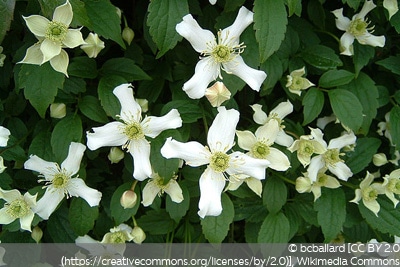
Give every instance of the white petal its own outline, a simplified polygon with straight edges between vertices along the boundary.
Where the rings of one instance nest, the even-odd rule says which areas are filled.
[[[351,34],[347,32],[346,32],[341,36],[340,41],[340,54],[349,56],[353,55],[352,47],[351,47],[354,41],[354,36]]]
[[[24,217],[20,218],[20,223],[21,229],[23,229],[31,232],[31,227],[32,221],[34,217],[34,213],[30,210]]]
[[[229,167],[226,171],[231,175],[244,174],[255,178],[260,180],[265,179],[266,168],[269,166],[270,162],[264,159],[259,159],[253,158],[243,153],[239,152],[235,152],[229,155],[230,158]]]
[[[87,145],[90,150],[95,150],[101,147],[108,146],[121,146],[125,144],[128,140],[127,136],[121,133],[119,129],[125,125],[120,122],[114,121],[116,122],[110,122],[105,125],[100,127],[96,127],[92,128],[92,132],[87,131]]]
[[[320,144],[325,148],[329,147],[328,146],[324,140],[323,138],[323,134],[321,130],[317,128],[310,128],[311,132],[311,136],[315,139],[314,140]],[[335,144],[335,141],[332,145],[332,149]]]
[[[57,21],[63,23],[68,26],[69,26],[73,18],[73,12],[72,7],[68,0],[66,2],[66,3],[56,8],[53,14],[53,21]]]
[[[75,174],[79,171],[81,161],[85,150],[86,150],[86,146],[80,143],[72,142],[71,143],[69,147],[69,151],[66,159],[62,162],[61,167],[63,169],[67,170],[67,171],[71,176]]]
[[[80,197],[84,199],[91,207],[96,206],[98,206],[101,199],[102,193],[97,190],[94,189],[87,186],[83,180],[79,178],[74,178],[70,180],[70,182],[67,188],[68,192],[71,196]]]
[[[182,120],[179,113],[177,109],[173,109],[170,111],[165,115],[161,117],[149,116],[144,119],[141,124],[145,135],[154,138],[159,135],[162,131],[169,129],[174,129],[178,128],[182,126]]]
[[[142,197],[143,197],[142,203],[144,207],[150,206],[153,202],[155,198],[160,191],[160,189],[151,179],[145,186],[143,189]]]
[[[80,31],[80,29],[69,29],[65,37],[65,39],[63,42],[63,44],[69,48],[74,48],[80,45],[85,44],[85,42],[83,39],[82,34]]]
[[[182,190],[176,180],[172,179],[171,179],[168,184],[164,191],[170,196],[172,201],[176,203],[178,203],[182,202],[184,198],[183,195]]]
[[[357,203],[357,205],[362,198],[362,193],[360,189],[356,189],[355,192],[355,198],[349,201],[355,203]]]
[[[133,174],[134,178],[140,181],[142,181],[152,175],[152,169],[150,161],[150,145],[149,143],[146,139],[142,138],[144,139],[133,140],[131,141],[130,146],[130,151],[129,151],[133,158],[134,162],[134,170]]]
[[[229,182],[229,183],[225,189],[225,191],[230,190],[230,191],[234,191],[238,189],[242,184],[245,180],[246,179],[241,179],[237,180],[235,179],[231,179]]]
[[[349,18],[343,16],[343,8],[339,8],[341,9],[338,9],[331,12],[335,15],[336,19],[335,20],[336,26],[337,28],[343,31],[345,31],[349,28],[351,21]]]
[[[43,54],[43,63],[47,62],[48,61],[54,57],[60,54],[62,49],[61,44],[62,43],[55,42],[48,39],[44,39],[41,44],[40,49]]]
[[[207,43],[214,41],[215,43],[215,36],[211,31],[207,30],[201,28],[197,22],[190,14],[189,14],[183,17],[183,21],[176,25],[176,31],[187,40],[189,41],[192,46],[197,52],[201,53],[207,49]]]
[[[228,32],[229,38],[229,42],[232,42],[232,44],[238,44],[239,42],[239,38],[242,33],[253,21],[253,12],[244,7],[241,7],[235,20],[232,25],[226,28],[221,32],[222,36],[225,36]]]
[[[24,168],[30,170],[37,172],[44,175],[47,180],[51,180],[53,175],[58,172],[58,166],[57,164],[53,162],[49,162],[42,159],[35,155],[31,155],[29,159],[24,163]]]
[[[35,44],[28,48],[26,52],[25,57],[20,61],[18,63],[32,64],[37,65],[41,65],[43,61],[43,54],[40,49],[41,44],[39,43],[35,43]]]
[[[275,143],[280,145],[283,146],[287,147],[291,146],[294,141],[293,137],[287,134],[286,133],[283,129],[280,129],[275,140]]]
[[[341,162],[337,162],[336,164],[332,165],[328,165],[328,169],[340,179],[344,181],[347,181],[349,177],[351,177],[353,174],[350,169],[345,163]]]
[[[396,207],[399,202],[398,198],[397,200],[393,192],[390,192],[386,191],[385,194],[393,203],[394,204],[394,208],[396,208]]]
[[[126,84],[122,84],[118,86],[113,90],[113,94],[117,97],[121,105],[121,111],[120,115],[123,120],[126,121],[130,121],[135,120],[133,121],[139,122],[141,119],[141,109],[140,105],[136,102],[133,96],[132,84],[126,83]]]
[[[209,163],[209,159],[211,155],[209,151],[205,147],[199,143],[194,141],[184,143],[174,140],[169,136],[161,149],[161,153],[166,159],[173,158],[177,158],[182,159],[189,165],[193,167],[204,165]]]
[[[325,165],[325,163],[322,156],[320,155],[313,157],[311,160],[307,170],[308,174],[308,176],[312,182],[316,182],[318,173],[320,169],[322,169]]]
[[[255,135],[256,136],[258,141],[261,141],[265,143],[269,146],[273,144],[275,141],[277,137],[280,130],[279,123],[275,120],[270,120],[265,124],[257,128]]]
[[[46,18],[42,16],[38,15],[32,15],[28,17],[23,17],[26,22],[27,26],[32,33],[36,36],[41,37],[45,37],[47,27],[50,21]]]
[[[21,193],[16,189],[8,190],[3,190],[1,187],[0,190],[0,198],[5,200],[5,201],[9,203],[21,197]]]
[[[364,34],[364,35],[356,37],[359,43],[369,45],[375,47],[384,47],[385,43],[385,36],[374,36],[368,32]]]
[[[281,151],[275,148],[271,147],[268,149],[270,150],[269,153],[266,158],[270,163],[269,168],[279,171],[286,171],[290,166],[290,162],[287,156]]]
[[[218,113],[209,129],[207,138],[207,142],[212,152],[218,152],[216,151],[224,152],[228,151],[234,145],[234,141],[236,126],[239,120],[239,115],[240,115],[238,111],[233,109],[228,110],[224,107],[218,107]]]
[[[376,7],[372,0],[366,0],[360,12],[353,17],[353,21],[355,19],[359,19],[364,20],[365,16],[373,9]]]
[[[314,196],[314,203],[321,195],[321,187],[319,186],[312,186],[311,190]]]
[[[262,110],[262,106],[259,104],[255,104],[250,106],[253,110],[254,111],[253,120],[258,124],[262,125],[266,123],[268,119],[268,117],[266,113]]]
[[[229,62],[223,64],[224,69],[227,73],[231,73],[237,76],[243,80],[248,85],[254,90],[258,92],[267,75],[264,71],[258,70],[250,67],[244,63],[243,59],[241,56],[237,56],[235,59]]]
[[[380,211],[380,207],[379,203],[375,200],[370,201],[366,201],[365,199],[362,200],[365,207],[366,207],[370,210],[378,217],[378,212]]]
[[[325,187],[335,189],[333,188],[337,188],[341,186],[339,181],[335,178],[331,176],[327,175],[326,177],[327,179],[324,185]]]
[[[274,115],[281,119],[282,119],[288,115],[289,114],[293,112],[293,106],[289,100],[287,100],[287,101],[279,103],[275,108],[270,111],[269,116],[274,116]]]
[[[325,116],[321,118],[318,118],[317,121],[317,127],[323,130],[325,129],[326,125],[332,122],[335,122],[337,119],[335,115],[333,114],[330,116]]]
[[[200,198],[198,206],[199,208],[198,214],[202,219],[206,216],[217,216],[221,214],[222,210],[221,198],[221,194],[225,185],[225,179],[222,173],[217,173],[213,171],[209,166],[201,176],[199,180],[200,194]]]
[[[336,149],[334,148],[340,149],[344,147],[349,145],[353,145],[356,141],[356,137],[352,131],[351,133],[345,134],[337,138],[331,139],[328,145],[328,149]]]
[[[370,185],[373,181],[374,179],[374,175],[373,175],[367,171],[365,178],[362,180],[359,186],[362,189],[364,189],[370,186]]]
[[[296,77],[296,76],[300,77],[304,75],[305,73],[305,68],[304,66],[300,69],[298,69],[291,72],[290,75],[292,77]]]
[[[262,184],[261,180],[256,179],[252,177],[248,177],[250,178],[245,179],[245,181],[250,189],[260,197],[261,197],[262,191]]]
[[[214,63],[211,57],[207,57],[201,59],[196,65],[194,75],[183,85],[183,89],[191,99],[198,99],[204,96],[209,83],[213,81],[218,77],[220,68],[219,64]]]
[[[50,63],[54,70],[55,70],[62,73],[68,77],[67,68],[68,70],[69,59],[68,55],[65,51],[62,48],[60,54],[50,59]]]
[[[4,224],[5,225],[9,224],[15,220],[15,218],[9,215],[8,211],[7,213],[7,208],[3,207],[5,208],[0,209],[0,224]]]
[[[384,0],[383,3],[384,8],[388,11],[389,15],[389,21],[393,15],[398,12],[398,1],[396,0]]]
[[[55,210],[59,204],[64,198],[64,192],[61,188],[61,190],[57,190],[56,191],[54,187],[48,187],[43,195],[35,207],[32,207],[32,210],[42,218],[46,220],[50,217],[50,216]]]
[[[311,190],[311,180],[307,177],[298,177],[296,180],[295,186],[296,190],[300,193],[310,192]]]
[[[249,152],[257,141],[256,137],[252,132],[245,130],[247,131],[236,131],[236,134],[238,138],[238,143],[239,147]]]
[[[10,134],[11,135],[10,131],[6,128],[2,126],[0,126],[0,147],[4,147],[8,145],[7,144]]]

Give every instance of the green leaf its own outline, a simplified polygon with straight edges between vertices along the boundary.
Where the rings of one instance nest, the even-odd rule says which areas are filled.
[[[184,198],[182,202],[178,203],[173,202],[170,196],[168,195],[167,194],[166,201],[166,211],[169,213],[170,217],[178,223],[181,218],[186,214],[189,208],[190,204],[190,195],[188,190],[187,187],[182,184],[180,184],[181,190],[182,188],[182,193]]]
[[[169,102],[162,108],[161,114],[166,114],[171,110],[176,108],[179,112],[183,122],[186,123],[191,123],[195,122],[200,118],[203,116],[203,112],[199,105],[198,105],[192,102],[194,101],[188,100],[177,100]]]
[[[88,95],[82,98],[79,102],[79,108],[80,110],[85,116],[94,121],[102,123],[107,123],[108,119],[106,114],[104,110],[101,106],[99,101],[96,97]]]
[[[29,155],[36,155],[41,158],[50,161],[54,161],[54,153],[53,155],[50,139],[51,141],[51,133],[47,131],[43,131],[41,132],[35,136],[30,145],[28,151]]]
[[[73,57],[71,60],[70,64],[68,66],[68,72],[69,76],[74,76],[78,77],[85,78],[93,79],[97,77],[97,67],[96,60],[92,58],[84,57]]]
[[[230,12],[234,11],[239,7],[243,6],[243,5],[245,1],[246,0],[229,0],[231,1],[226,1],[225,4],[224,8],[224,12]]]
[[[303,112],[304,116],[303,125],[306,125],[311,122],[316,118],[318,117],[321,112],[324,105],[324,100],[325,100],[323,92],[314,87],[308,90],[304,97],[302,101],[302,105],[304,106]]]
[[[325,242],[328,242],[336,238],[338,234],[342,229],[343,224],[346,218],[346,205],[345,194],[341,188],[334,189],[330,189],[322,188],[322,193],[320,198],[314,203],[314,207],[318,214],[318,222],[320,225],[325,238]]]
[[[233,204],[228,196],[224,192],[221,197],[222,209],[223,207],[222,213],[218,216],[207,216],[201,220],[201,224],[204,236],[209,242],[214,243],[220,243],[224,240],[228,233],[230,224],[232,223],[234,216],[234,208]]]
[[[310,0],[307,6],[307,12],[310,19],[313,23],[315,25],[320,29],[324,29],[325,27],[325,22],[326,18],[325,11],[320,1],[314,0]]]
[[[354,51],[353,62],[354,64],[356,77],[357,77],[362,68],[368,64],[371,58],[375,57],[375,51],[374,47],[366,45],[362,45],[357,42],[353,42]]]
[[[319,80],[319,85],[320,87],[329,88],[337,87],[338,86],[347,84],[353,80],[355,76],[354,74],[348,71],[344,70],[329,70],[322,75]]]
[[[125,209],[121,206],[120,201],[122,195],[125,191],[130,189],[132,185],[133,181],[129,182],[127,182],[119,186],[114,192],[111,199],[110,206],[111,211],[111,215],[114,219],[116,224],[118,225],[128,220],[133,216],[135,215],[139,207],[140,203],[140,192],[139,187],[135,187],[134,191],[137,195],[137,202],[133,208],[129,208]]]
[[[391,109],[390,114],[390,131],[392,139],[393,144],[397,147],[400,147],[400,108],[399,106],[395,106]]]
[[[258,243],[286,243],[289,241],[290,225],[289,221],[285,215],[281,212],[275,214],[271,213],[267,215],[262,224],[258,236]]]
[[[74,243],[78,236],[72,229],[70,223],[68,219],[68,208],[63,204],[52,214],[47,222],[47,226],[46,229],[49,233],[54,243]]]
[[[74,28],[76,28],[80,26],[85,26],[92,29],[92,25],[86,11],[84,2],[80,0],[69,0],[71,4],[73,11],[73,19],[70,26]]]
[[[71,227],[77,235],[82,236],[88,233],[94,226],[95,221],[99,215],[98,207],[90,207],[88,203],[84,199],[80,198],[73,198],[70,205],[69,210],[68,217]]]
[[[55,126],[51,135],[51,142],[52,150],[55,156],[57,162],[60,163],[65,160],[68,154],[69,147],[71,142],[81,142],[83,129],[82,128],[82,122],[79,116],[75,115],[69,115],[60,120]]]
[[[254,0],[254,28],[256,31],[256,38],[259,43],[260,55],[260,62],[262,63],[266,61],[274,52],[278,50],[285,36],[286,28],[288,22],[287,17],[286,9],[283,0]]]
[[[287,195],[287,188],[284,182],[280,179],[274,176],[269,176],[265,183],[264,189],[263,192],[263,203],[267,208],[270,213],[277,213],[281,210],[283,205],[286,203]]]
[[[159,210],[149,210],[146,214],[141,216],[137,221],[138,225],[146,232],[150,233],[152,235],[161,235],[166,234],[172,231],[175,224],[174,220],[170,218],[168,213],[163,209]]]
[[[358,206],[362,216],[365,218],[369,225],[371,227],[383,233],[388,233],[391,235],[400,236],[400,228],[398,227],[398,223],[400,220],[400,208],[394,208],[393,204],[387,197],[383,196],[379,196],[377,200],[380,205],[380,210],[377,217],[372,211],[365,207],[361,200]]]
[[[16,0],[2,0],[4,1],[0,1],[0,15],[1,13],[0,22],[0,44],[1,44],[7,32],[10,28],[11,22],[13,18],[14,11],[15,5]]]
[[[103,76],[114,75],[118,75],[124,77],[127,81],[146,80],[151,80],[151,77],[146,74],[140,67],[138,67],[132,59],[124,58],[112,58],[105,62],[102,67],[100,71]]]
[[[266,89],[273,88],[278,81],[282,78],[284,71],[281,60],[279,58],[275,53],[274,55],[270,56],[268,60],[261,64],[260,69],[265,71],[268,75],[263,84],[263,89]]]
[[[189,13],[189,9],[188,5],[187,0],[152,0],[149,5],[148,10],[147,24],[149,27],[149,32],[157,46],[160,51],[157,54],[156,58],[159,58],[163,55],[169,50],[173,48],[182,37],[178,34],[175,28],[177,24],[181,22],[183,17]]]
[[[112,75],[110,76],[105,76],[100,79],[98,86],[98,94],[100,101],[101,105],[105,111],[107,115],[116,119],[116,115],[120,114],[121,108],[120,102],[118,101],[117,97],[113,94],[113,90],[118,86],[128,81],[124,78],[116,75]]]
[[[355,148],[353,152],[348,153],[348,159],[346,159],[346,164],[351,170],[355,174],[360,172],[366,167],[367,167],[372,160],[373,154],[377,153],[379,146],[380,148],[381,143],[380,139],[375,138],[371,137],[365,137],[363,138],[358,138],[356,144]]]
[[[301,53],[302,58],[303,57],[304,61],[318,69],[325,70],[334,69],[339,66],[342,66],[343,64],[338,55],[336,55],[335,51],[328,47],[321,45],[312,45],[314,46],[309,46],[304,49]]]
[[[335,89],[329,91],[328,95],[330,100],[331,106],[334,113],[341,123],[353,130],[354,132],[358,131],[362,124],[363,118],[363,109],[361,104],[357,97],[352,93],[346,90],[342,89]]]
[[[58,89],[63,87],[63,83],[65,78],[63,73],[57,72],[51,67],[50,63],[46,63],[40,66],[27,64],[23,64],[19,73],[19,84],[20,88],[25,88],[24,91],[25,98],[29,100],[32,105],[37,111],[42,118],[44,118],[46,111],[50,104],[54,102],[55,96],[57,95]]]
[[[392,73],[400,75],[400,55],[396,55],[398,56],[390,56],[387,58],[383,60],[378,61],[375,63],[391,71]]]
[[[138,93],[141,97],[146,99],[150,102],[155,102],[158,98],[164,87],[165,81],[164,79],[160,78],[155,78],[157,79],[150,80],[146,80],[141,82],[138,87]]]
[[[117,13],[116,7],[108,0],[84,0],[85,4],[87,15],[91,22],[91,26],[89,29],[93,31],[107,39],[111,39],[117,43],[123,48],[125,48],[125,44],[122,38],[121,32],[120,19]]]
[[[287,0],[287,4],[289,11],[288,17],[289,15],[289,17],[293,15],[294,14],[298,16],[299,18],[301,15],[302,9],[302,5],[301,0]]]

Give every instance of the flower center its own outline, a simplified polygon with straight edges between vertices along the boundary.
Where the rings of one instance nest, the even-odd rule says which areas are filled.
[[[108,242],[111,243],[125,243],[127,239],[125,234],[121,231],[116,231],[118,232],[114,232],[109,235],[109,237]]]
[[[59,172],[54,175],[52,180],[51,182],[54,187],[58,189],[66,187],[70,179],[70,176],[63,172]]]
[[[48,24],[45,35],[46,38],[56,42],[61,42],[65,40],[66,35],[68,31],[68,26],[60,22],[54,21],[52,21]]]
[[[232,49],[227,46],[219,44],[212,50],[211,54],[216,62],[221,63],[227,62],[231,60],[231,54],[233,51]]]
[[[307,140],[301,140],[299,144],[299,148],[298,153],[301,155],[309,157],[314,153],[314,146],[312,142]]]
[[[349,30],[350,33],[355,36],[359,36],[364,34],[367,32],[367,28],[368,24],[367,22],[362,20],[363,19],[356,19],[350,23]]]
[[[340,154],[338,149],[328,149],[323,156],[327,165],[333,165],[341,161],[340,156],[342,154]]]
[[[269,155],[270,151],[269,146],[264,143],[259,141],[253,146],[251,152],[252,154],[255,158],[264,159]]]
[[[321,187],[326,185],[328,178],[328,176],[324,173],[320,174],[319,173],[317,179],[316,184]]]
[[[305,82],[305,78],[297,76],[293,76],[295,77],[292,77],[292,82],[290,86],[289,85],[289,89],[294,90],[300,90],[306,87]]]
[[[390,179],[388,184],[387,187],[389,191],[394,193],[396,194],[400,194],[400,180],[395,178],[393,179],[394,178]]]
[[[30,207],[28,204],[24,199],[21,198],[13,200],[11,203],[5,204],[7,205],[6,212],[13,218],[21,218],[28,214],[29,209],[30,211]]]
[[[219,172],[224,172],[229,166],[229,156],[224,153],[220,152],[216,152],[212,154],[210,162],[210,166],[214,171]]]
[[[134,122],[130,122],[124,127],[123,132],[130,140],[135,140],[142,139],[144,136],[144,134],[141,126],[140,123],[133,121]]]
[[[362,198],[366,201],[371,201],[376,200],[376,199],[378,195],[378,191],[371,187],[367,187],[369,188],[364,189],[362,193]]]

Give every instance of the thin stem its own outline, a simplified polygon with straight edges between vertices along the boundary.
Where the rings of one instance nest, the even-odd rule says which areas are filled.
[[[295,181],[289,179],[282,175],[278,173],[273,174],[275,175],[284,181],[293,185],[296,185]]]

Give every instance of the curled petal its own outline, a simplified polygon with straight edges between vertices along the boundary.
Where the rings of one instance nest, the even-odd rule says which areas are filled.
[[[80,29],[69,29],[65,37],[65,39],[63,42],[63,44],[69,48],[74,48],[80,45],[86,44],[85,43],[85,41],[83,39],[82,34],[80,31]]]
[[[78,178],[74,178],[72,179],[71,179],[67,189],[68,189],[68,193],[72,196],[79,197],[83,198],[91,207],[96,206],[98,206],[101,199],[102,193],[92,188],[88,187],[82,179]]]
[[[398,12],[398,1],[396,0],[384,0],[383,3],[384,8],[388,11],[389,15],[389,20],[390,20],[392,16]]]
[[[340,179],[344,181],[347,181],[349,177],[351,177],[353,174],[350,169],[345,163],[341,162],[338,162],[333,165],[328,165],[328,169]]]
[[[244,7],[241,7],[235,20],[232,25],[222,30],[222,36],[229,35],[229,41],[233,44],[238,44],[239,42],[239,38],[242,33],[253,21],[253,12]]]
[[[144,132],[144,134],[149,137],[154,138],[159,135],[162,131],[169,129],[174,129],[178,128],[182,126],[182,120],[179,113],[177,109],[172,109],[165,115],[161,117],[148,116],[141,122]]]
[[[1,187],[0,190],[0,198],[5,200],[5,201],[9,203],[21,197],[21,193],[16,189],[8,190],[3,190]]]
[[[288,115],[289,114],[293,112],[293,106],[289,100],[287,100],[287,101],[279,103],[275,108],[271,110],[270,115],[271,116],[275,116],[280,119],[282,119]]]
[[[61,167],[63,169],[67,170],[68,172],[71,176],[75,174],[79,171],[81,161],[85,150],[86,150],[86,146],[80,143],[72,142],[71,143],[69,147],[69,150],[67,158],[62,162]]]
[[[328,145],[328,149],[336,149],[334,148],[340,149],[344,147],[349,145],[353,145],[356,141],[356,137],[353,132],[346,134],[345,134],[337,138],[331,139]]]
[[[66,3],[56,8],[53,14],[53,21],[57,21],[69,26],[73,18],[73,12],[72,7],[68,0],[66,2]]]
[[[142,203],[144,207],[150,206],[153,202],[155,198],[160,191],[160,189],[156,184],[155,182],[151,180],[151,181],[148,182],[143,189],[143,193],[142,194],[143,198]]]
[[[239,147],[249,152],[257,141],[257,139],[255,135],[251,132],[246,130],[247,131],[236,131],[236,134],[238,138],[238,143]]]
[[[248,177],[250,178],[246,178],[245,181],[249,188],[260,197],[261,197],[262,191],[262,184],[261,180],[256,179],[252,177]]]
[[[40,49],[41,45],[41,43],[36,43],[27,49],[25,56],[22,60],[17,63],[31,64],[36,65],[40,65],[42,64],[44,59],[43,54]]]
[[[27,26],[29,29],[35,36],[40,37],[45,37],[47,27],[50,21],[46,18],[42,16],[38,15],[32,15],[28,17],[23,17],[26,22]]]
[[[200,194],[200,198],[198,206],[199,208],[198,214],[202,219],[206,216],[217,216],[221,214],[222,210],[221,198],[221,194],[225,185],[225,179],[222,173],[214,172],[211,168],[207,168],[201,176],[199,180]]]
[[[176,180],[172,179],[171,179],[168,184],[168,185],[164,190],[171,198],[172,201],[176,203],[179,203],[183,201],[183,195],[182,190]]]
[[[261,180],[265,179],[266,168],[269,166],[270,162],[264,159],[259,159],[253,158],[247,155],[240,152],[235,152],[229,155],[230,158],[229,167],[227,170],[228,173],[233,176],[236,175],[246,175]]]
[[[255,135],[258,138],[256,139],[265,143],[269,146],[273,144],[275,141],[277,137],[280,130],[279,124],[277,120],[269,120],[268,122],[261,126],[256,130]]]
[[[50,63],[54,70],[55,70],[62,73],[68,77],[67,68],[68,70],[69,59],[68,55],[65,51],[62,48],[60,54],[50,59]]]
[[[209,159],[211,155],[210,151],[205,148],[204,146],[197,142],[193,141],[184,143],[174,140],[169,136],[161,149],[161,153],[166,159],[173,158],[178,158],[182,159],[189,165],[195,167],[207,164],[209,163]]]
[[[35,155],[31,155],[29,159],[24,163],[24,168],[30,170],[37,172],[44,175],[47,180],[51,180],[52,179],[54,174],[59,172],[58,171],[58,166],[57,164],[53,162],[49,162],[42,159]]]
[[[133,96],[132,84],[126,83],[126,84],[122,84],[118,86],[113,90],[113,94],[117,97],[121,105],[121,111],[120,115],[122,120],[126,121],[130,121],[135,120],[133,121],[139,122],[141,119],[141,109],[140,105],[136,102]]]
[[[281,151],[275,148],[271,147],[268,149],[270,150],[269,153],[266,158],[270,163],[269,167],[272,169],[279,171],[286,171],[290,166],[290,162],[287,156]]]
[[[343,16],[343,8],[339,8],[341,9],[338,9],[331,12],[335,15],[336,19],[335,21],[336,25],[337,28],[343,31],[345,31],[349,28],[351,21],[349,18]]]
[[[347,32],[346,32],[341,36],[340,41],[340,49],[341,53],[339,54],[351,56],[353,55],[352,43],[353,45],[354,40],[354,36],[351,34]]]
[[[31,227],[32,221],[34,217],[34,214],[30,209],[27,214],[24,217],[20,218],[20,223],[21,229],[26,230],[31,232]]]
[[[294,141],[293,137],[287,134],[286,133],[282,128],[278,133],[276,139],[275,138],[275,143],[280,145],[283,146],[287,147],[291,146]]]
[[[210,126],[207,138],[207,142],[212,152],[220,151],[221,152],[225,152],[230,149],[234,145],[234,141],[236,126],[239,120],[239,111],[232,109],[228,110],[224,107],[218,107],[218,113],[215,118],[211,126]]]
[[[11,132],[6,128],[2,126],[0,126],[0,147],[4,147],[8,145],[7,144],[9,137],[11,134]]]
[[[90,150],[95,150],[101,147],[110,146],[121,146],[125,144],[128,140],[127,136],[121,133],[119,129],[125,125],[120,122],[115,121],[106,124],[106,125],[100,127],[96,127],[92,128],[92,130],[87,132],[87,145]]]
[[[353,19],[358,19],[365,20],[365,16],[373,9],[376,7],[372,0],[366,0],[360,12],[353,17]]]
[[[385,43],[385,36],[375,36],[371,34],[368,32],[365,33],[365,34],[361,36],[357,36],[356,38],[360,44],[369,45],[375,47],[384,47]]]
[[[317,176],[320,169],[322,169],[325,165],[325,163],[321,155],[320,155],[313,157],[311,160],[307,170],[309,177],[312,182],[314,182],[317,180]]]
[[[148,141],[144,138],[142,139],[136,140],[132,140],[130,144],[130,154],[132,155],[134,162],[134,171],[133,175],[136,180],[142,181],[152,175],[152,169],[150,161],[150,145]]]
[[[262,110],[262,106],[259,104],[255,104],[250,106],[253,110],[254,111],[253,120],[258,124],[262,125],[266,123],[268,119],[268,117],[266,113]]]
[[[370,201],[366,201],[365,199],[362,200],[365,207],[366,207],[370,210],[378,217],[378,212],[380,211],[380,207],[379,203],[375,200]]]
[[[355,203],[357,203],[357,205],[362,198],[362,193],[360,189],[356,189],[355,192],[355,198],[349,201]]]

